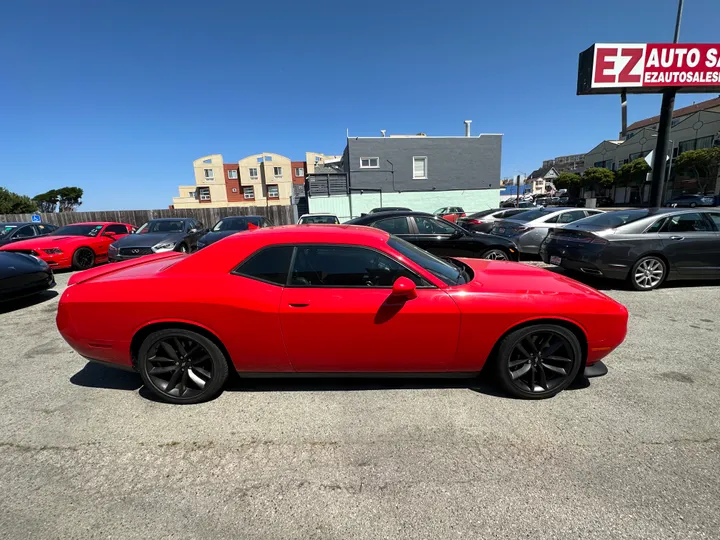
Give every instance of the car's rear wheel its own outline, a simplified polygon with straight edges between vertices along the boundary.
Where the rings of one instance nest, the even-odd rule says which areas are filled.
[[[137,366],[145,386],[164,401],[179,404],[191,404],[203,402],[216,397],[222,389],[228,377],[229,368],[224,354],[214,342],[201,334],[186,329],[168,329],[155,332],[146,337],[138,351]]]
[[[75,270],[83,270],[91,268],[94,264],[95,260],[95,255],[91,248],[83,247],[75,251],[72,258],[72,268]]]
[[[506,261],[509,260],[509,255],[503,250],[498,248],[494,248],[486,251],[481,254],[481,259],[498,260],[502,260]]]
[[[656,256],[647,256],[638,260],[633,267],[628,277],[633,288],[639,291],[647,291],[655,289],[661,285],[666,278],[667,270],[665,262],[660,258]]]
[[[539,399],[551,397],[568,387],[576,377],[581,367],[583,356],[579,340],[571,331],[562,326],[550,324],[538,324],[518,329],[507,335],[499,346],[495,364],[497,378],[506,391],[513,396],[526,399]]]
[[[690,209],[691,208],[694,208],[698,205],[694,202],[693,202],[689,204]]]

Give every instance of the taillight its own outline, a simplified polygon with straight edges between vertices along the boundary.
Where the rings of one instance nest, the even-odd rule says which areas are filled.
[[[478,224],[483,224],[483,221],[475,219],[470,219],[465,223],[473,224],[477,225]]]
[[[601,237],[594,237],[591,241],[590,243],[595,244],[608,244],[609,242],[605,239]]]

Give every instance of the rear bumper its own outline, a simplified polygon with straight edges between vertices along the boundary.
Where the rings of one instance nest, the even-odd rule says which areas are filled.
[[[609,263],[605,262],[596,254],[586,254],[577,249],[566,248],[562,248],[554,246],[545,242],[541,247],[539,253],[543,261],[548,264],[556,264],[551,262],[551,257],[559,257],[561,261],[558,266],[565,269],[582,273],[587,275],[620,280],[626,279],[630,269],[628,266],[619,262],[615,263]]]

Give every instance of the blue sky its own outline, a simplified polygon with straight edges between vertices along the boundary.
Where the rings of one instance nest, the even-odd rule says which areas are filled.
[[[180,184],[193,184],[191,161],[201,156],[221,152],[227,163],[257,152],[274,152],[302,160],[305,151],[341,153],[347,128],[352,135],[425,132],[431,135],[462,135],[464,119],[473,119],[473,132],[504,133],[502,175],[530,172],[551,156],[587,151],[603,139],[616,137],[620,127],[619,96],[575,96],[578,53],[594,42],[671,42],[677,1],[673,0],[606,0],[599,2],[572,0],[521,0],[501,2],[414,0],[227,2],[71,0],[11,0],[0,5],[0,185],[31,196],[53,188],[74,184],[85,189],[83,210],[168,207]],[[719,0],[687,0],[680,39],[685,42],[718,42]],[[659,113],[659,96],[629,96],[629,122]],[[677,107],[714,96],[686,95],[678,97]]]

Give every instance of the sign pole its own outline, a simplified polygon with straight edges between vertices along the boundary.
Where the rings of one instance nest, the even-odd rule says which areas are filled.
[[[676,89],[670,88],[663,91],[657,141],[653,162],[652,171],[650,203],[652,207],[658,208],[662,206],[664,197],[664,190],[666,166],[672,123],[672,114],[674,107],[676,93]],[[673,43],[678,43],[680,28],[684,0],[679,0]]]

